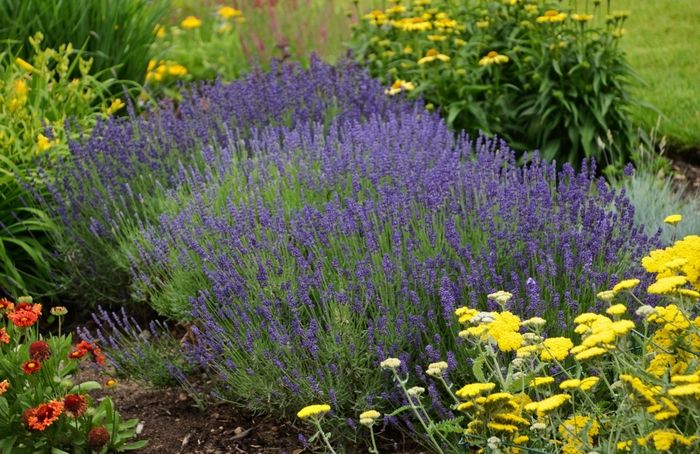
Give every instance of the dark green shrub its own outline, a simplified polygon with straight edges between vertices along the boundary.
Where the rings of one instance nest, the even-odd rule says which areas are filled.
[[[464,129],[473,136],[482,131],[504,138],[516,151],[540,149],[543,157],[577,165],[585,158],[593,158],[605,164],[624,164],[632,151],[633,135],[628,117],[629,107],[635,102],[627,91],[635,76],[618,45],[626,30],[622,27],[629,12],[618,12],[606,16],[598,1],[580,2],[578,10],[564,7],[563,3],[548,5],[530,0],[514,0],[503,2],[481,1],[470,7],[461,2],[444,0],[430,2],[418,1],[407,7],[398,4],[382,12],[377,10],[363,16],[362,24],[356,27],[353,44],[357,58],[367,63],[373,75],[399,89],[404,81],[410,97],[422,95],[426,102],[440,108],[454,129]]]

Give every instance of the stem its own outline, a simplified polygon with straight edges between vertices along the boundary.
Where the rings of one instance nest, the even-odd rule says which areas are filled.
[[[370,431],[371,438],[372,444],[372,449],[369,450],[370,453],[375,454],[379,454],[376,444],[372,426],[369,427]]]
[[[398,382],[404,393],[408,398],[409,403],[415,415],[418,419],[429,438],[432,443],[437,450],[440,454],[444,454],[440,446],[435,439],[432,434],[425,422],[417,410],[412,398],[408,393],[403,382],[398,375],[395,369],[392,369],[395,378]]]
[[[336,454],[331,445],[325,433],[321,427],[320,424],[318,417],[314,417],[313,422],[314,425],[316,426],[320,433],[323,440],[330,451],[331,453]]]

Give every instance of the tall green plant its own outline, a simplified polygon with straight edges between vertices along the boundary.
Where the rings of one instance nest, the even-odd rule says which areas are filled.
[[[170,0],[104,0],[95,2],[90,0],[3,0],[0,4],[0,36],[6,37],[10,52],[26,60],[31,56],[32,50],[27,39],[38,31],[42,32],[49,47],[57,48],[61,44],[71,43],[77,49],[87,43],[84,50],[87,58],[93,58],[93,72],[102,74],[102,80],[113,78],[143,82],[146,68],[151,52],[150,47],[155,38],[154,29],[158,23],[163,22]],[[109,73],[103,71],[110,68]],[[72,75],[78,75],[76,70]]]

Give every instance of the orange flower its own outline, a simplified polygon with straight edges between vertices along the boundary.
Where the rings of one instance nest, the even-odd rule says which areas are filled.
[[[104,364],[105,360],[104,356],[98,347],[94,344],[90,344],[85,341],[81,341],[81,342],[77,344],[76,348],[85,350],[91,354],[93,361],[99,364]]]
[[[22,302],[17,305],[14,309],[15,313],[21,310],[32,312],[38,316],[42,315],[42,305],[40,304],[32,304],[24,302]]]
[[[47,427],[57,420],[63,411],[63,404],[59,401],[54,400],[48,403],[44,403],[35,408],[33,413],[28,416],[28,426],[32,429],[42,431]]]
[[[30,360],[30,361],[25,362],[21,367],[24,372],[31,375],[31,374],[35,373],[41,369],[41,363],[38,361],[34,360]]]
[[[1,328],[0,331],[0,342],[8,344],[10,341],[10,336],[7,334],[6,329],[7,328]]]
[[[87,350],[83,349],[76,349],[68,354],[69,359],[81,359],[87,354]]]
[[[8,314],[8,319],[15,325],[19,327],[28,327],[34,324],[38,320],[38,316],[33,312],[25,310],[19,310]]]
[[[67,413],[70,413],[71,417],[74,418],[80,417],[87,409],[87,400],[86,396],[78,394],[69,394],[64,398],[63,405]]]
[[[5,311],[10,312],[14,310],[14,304],[5,298],[0,298],[0,312],[1,312]]]
[[[9,383],[6,379],[1,382],[0,383],[0,395],[4,394],[7,390],[9,387]]]
[[[105,387],[109,388],[113,388],[117,386],[118,382],[116,379],[110,378],[112,379],[108,379],[105,383]]]

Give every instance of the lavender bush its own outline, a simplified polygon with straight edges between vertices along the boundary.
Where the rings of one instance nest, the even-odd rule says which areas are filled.
[[[129,275],[119,264],[123,256],[118,246],[141,222],[156,219],[166,208],[158,194],[181,186],[189,169],[208,170],[215,175],[226,174],[230,167],[220,152],[218,144],[257,142],[264,126],[272,133],[280,128],[299,128],[320,131],[327,129],[333,118],[362,121],[370,116],[412,111],[412,105],[385,96],[382,87],[357,65],[348,60],[332,67],[314,58],[308,71],[292,65],[273,65],[270,71],[262,72],[259,68],[240,80],[225,85],[219,82],[194,85],[183,91],[183,101],[177,106],[167,103],[137,119],[131,108],[129,118],[98,123],[89,138],[70,143],[72,158],[70,162],[46,163],[51,172],[39,169],[37,174],[46,184],[51,197],[44,199],[38,191],[33,191],[36,198],[43,202],[55,220],[54,242],[63,267],[55,271],[55,277],[73,299],[94,309],[99,301],[117,306],[132,302],[128,293]]]
[[[461,305],[493,310],[484,295],[503,288],[515,294],[508,308],[524,317],[538,315],[560,322],[555,332],[568,331],[573,315],[590,308],[600,310],[595,293],[640,272],[630,267],[658,241],[644,236],[632,221],[634,211],[623,194],[615,195],[585,162],[580,174],[567,165],[562,172],[533,155],[526,167],[516,167],[514,154],[501,144],[481,139],[474,144],[465,136],[455,138],[437,116],[418,111],[360,122],[333,122],[326,136],[307,129],[271,132],[248,144],[255,152],[231,141],[219,156],[232,166],[225,177],[216,179],[211,172],[188,170],[189,182],[163,196],[169,211],[134,233],[128,252],[137,293],[164,314],[190,320],[197,341],[186,346],[187,367],[203,369],[216,376],[211,395],[261,411],[280,413],[294,411],[310,401],[331,401],[339,423],[367,408],[403,405],[401,395],[390,392],[378,362],[388,357],[402,358],[404,372],[426,379],[420,365],[445,359],[453,372],[472,355],[458,337],[453,311]],[[440,419],[452,417],[433,386],[434,410]],[[195,389],[177,364],[168,363],[168,370],[189,390]],[[189,201],[182,200],[181,193],[191,194]]]
[[[514,153],[500,142],[454,134],[437,115],[400,100],[388,101],[381,87],[349,65],[340,71],[349,77],[318,91],[318,108],[298,113],[307,82],[299,78],[299,91],[289,82],[286,101],[268,110],[254,98],[229,112],[217,112],[230,98],[218,94],[232,87],[203,86],[178,110],[166,108],[149,118],[104,125],[99,137],[77,148],[78,161],[51,187],[66,240],[87,257],[103,254],[110,273],[120,270],[132,294],[173,319],[191,322],[195,339],[185,347],[186,367],[165,358],[162,366],[189,390],[195,391],[186,374],[188,368],[205,371],[212,379],[212,396],[278,414],[297,410],[313,400],[329,401],[342,421],[371,406],[379,408],[400,405],[402,397],[389,391],[376,393],[388,380],[377,364],[389,356],[402,359],[402,371],[426,379],[418,365],[446,359],[452,372],[470,356],[458,337],[452,311],[461,305],[493,310],[484,295],[502,289],[515,294],[508,307],[523,317],[538,315],[560,322],[555,332],[568,331],[571,316],[589,308],[600,309],[594,295],[622,279],[641,274],[635,263],[659,242],[633,225],[634,207],[595,177],[594,163],[584,163],[579,174],[567,165],[562,171],[532,155],[518,168]],[[275,89],[292,73],[250,76],[240,90],[258,90],[261,98],[276,102]],[[451,417],[434,386],[429,389],[437,417]],[[115,358],[123,347],[103,334]],[[123,354],[118,366],[128,372],[130,360]],[[337,74],[321,64],[317,70]]]

